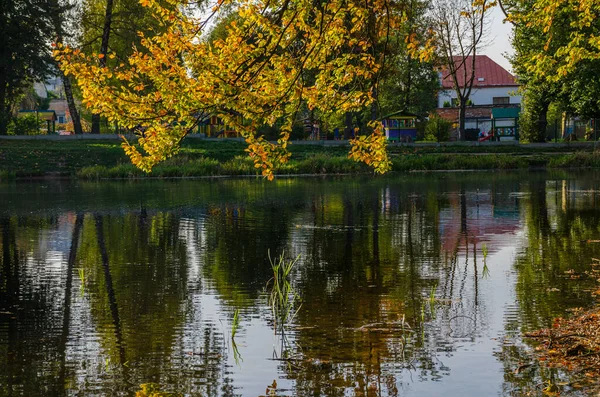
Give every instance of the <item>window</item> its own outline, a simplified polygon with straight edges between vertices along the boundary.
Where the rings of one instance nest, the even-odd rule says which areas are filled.
[[[62,124],[65,123],[65,119],[64,116],[58,116],[58,123]]]
[[[508,97],[493,97],[493,105],[505,105],[510,104],[510,98]]]
[[[453,98],[452,97],[451,102],[452,107],[458,107],[459,105],[459,103],[458,98]]]

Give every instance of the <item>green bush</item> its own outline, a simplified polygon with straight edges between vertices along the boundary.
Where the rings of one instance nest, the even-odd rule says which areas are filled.
[[[15,178],[15,174],[11,172],[4,170],[0,170],[0,182],[4,182]]]
[[[448,141],[450,134],[450,130],[452,123],[434,114],[427,122],[425,126],[425,133],[424,140],[431,142],[439,142]]]
[[[36,135],[40,134],[40,127],[41,123],[35,115],[24,115],[16,118],[12,118],[8,125],[7,130],[8,135]]]

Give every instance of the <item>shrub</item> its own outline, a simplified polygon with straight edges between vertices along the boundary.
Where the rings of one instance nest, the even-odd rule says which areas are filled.
[[[424,141],[437,142],[447,141],[449,138],[449,133],[452,123],[436,115],[433,115],[426,124],[425,129],[425,134]]]
[[[0,170],[0,182],[4,182],[15,178],[15,174],[11,172],[4,170]]]
[[[63,131],[74,132],[74,126],[72,120],[71,122],[65,123],[57,123],[56,126],[56,130],[59,131]]]
[[[28,115],[12,118],[8,125],[7,131],[8,135],[36,135],[41,134],[40,129],[41,123],[35,115]]]

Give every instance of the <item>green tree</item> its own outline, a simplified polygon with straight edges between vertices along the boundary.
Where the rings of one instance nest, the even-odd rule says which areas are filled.
[[[514,24],[513,46],[516,51],[512,63],[521,84],[524,95],[523,134],[529,141],[543,141],[545,137],[548,107],[553,103],[558,103],[564,111],[586,117],[598,117],[600,109],[597,93],[600,88],[600,41],[597,37],[600,33],[600,5],[594,1],[564,1],[538,0],[534,1],[514,0],[504,0],[499,2],[508,19]]]
[[[36,80],[42,80],[50,70],[52,60],[50,56],[48,42],[51,37],[51,24],[47,17],[45,0],[0,0],[0,36],[4,42],[0,46],[0,134],[6,134],[8,124],[11,119],[14,108],[18,103],[26,88]]]
[[[420,0],[407,0],[405,6],[406,22],[393,32],[390,39],[390,59],[386,64],[386,72],[382,77],[379,88],[378,104],[380,108],[380,115],[385,115],[398,110],[403,109],[426,117],[430,111],[436,107],[436,94],[439,87],[439,78],[433,63],[425,60],[420,55],[420,51],[431,44],[427,42],[432,39],[431,20],[427,16],[429,2]]]

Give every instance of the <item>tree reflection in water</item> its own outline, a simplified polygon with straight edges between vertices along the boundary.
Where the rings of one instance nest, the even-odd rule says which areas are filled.
[[[545,380],[565,379],[561,373],[524,365],[533,362],[529,346],[520,339],[521,331],[548,325],[552,318],[573,307],[589,304],[591,280],[570,278],[565,271],[584,273],[592,257],[600,257],[600,244],[584,243],[600,236],[600,212],[596,210],[596,179],[544,175],[477,175],[417,176],[401,179],[331,180],[280,180],[270,184],[250,180],[209,182],[55,185],[56,196],[40,205],[36,186],[0,186],[0,197],[10,197],[24,189],[26,198],[1,213],[0,383],[4,395],[56,395],[76,393],[131,394],[143,384],[157,383],[165,391],[184,394],[227,395],[271,392],[289,395],[420,395],[443,379],[449,394],[468,366],[491,373],[494,379],[468,379],[476,387],[499,387],[504,395],[536,391]],[[273,336],[265,286],[272,274],[267,252],[285,252],[300,258],[290,283],[302,298],[302,306],[287,333],[290,345],[278,347],[278,360],[272,361]],[[244,360],[236,362],[227,334],[236,309],[241,319],[235,345]],[[77,291],[79,268],[85,273],[86,285],[83,295]]]

